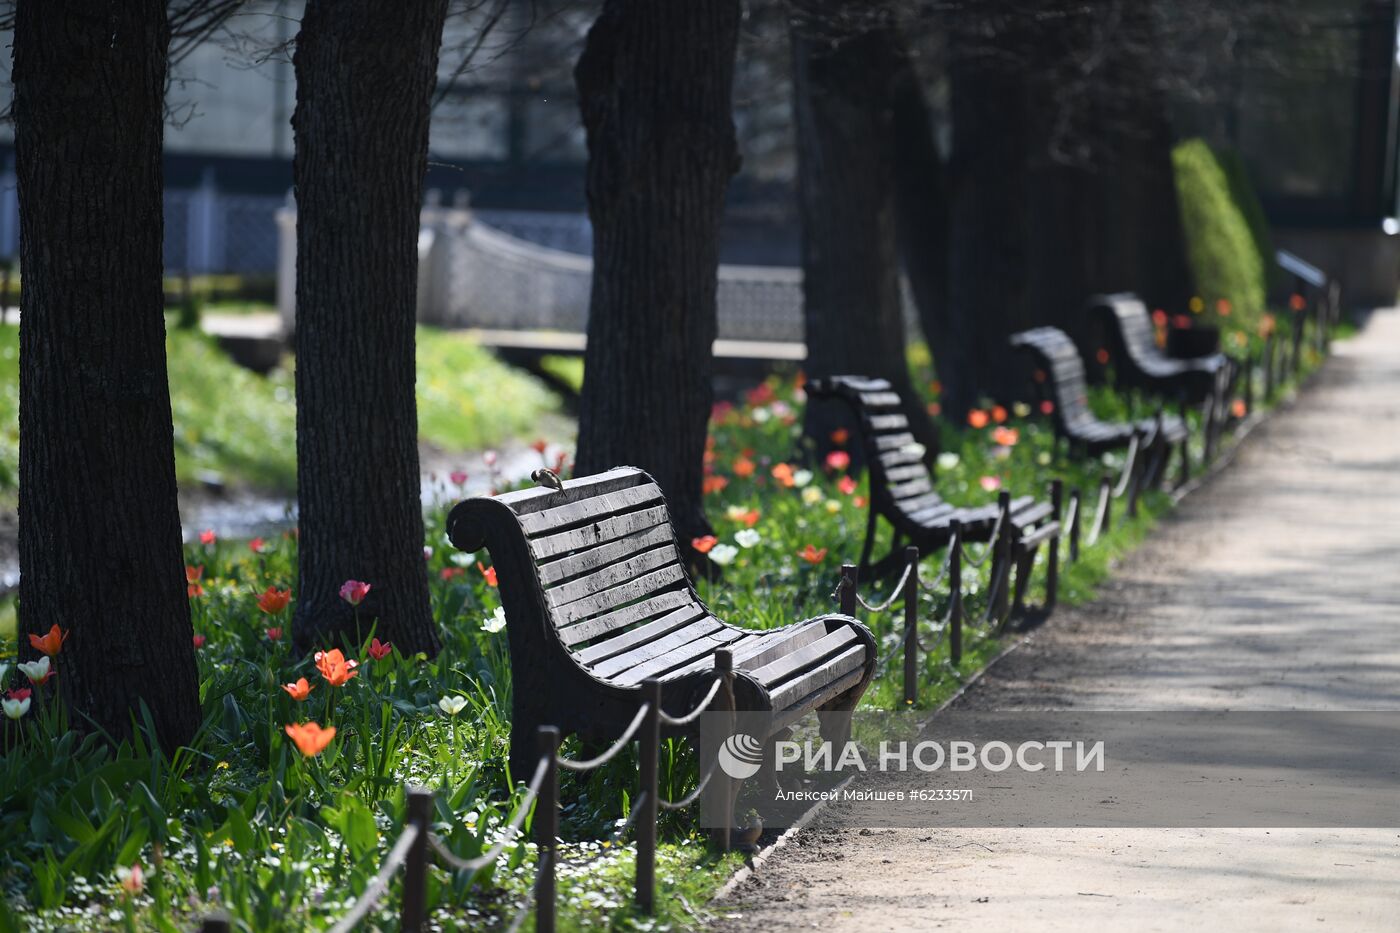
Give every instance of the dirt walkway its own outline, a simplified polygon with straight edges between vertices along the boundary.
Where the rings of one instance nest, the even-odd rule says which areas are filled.
[[[1032,641],[1003,661],[964,698],[979,708],[1288,709],[1400,709],[1400,311],[1377,312],[1359,337],[1341,344],[1307,395],[1253,436],[1232,467],[1194,496],[1121,566],[1094,604],[1057,615]],[[1120,830],[1088,829],[870,830],[858,832],[803,831],[721,905],[721,927],[737,930],[921,930],[933,928],[995,930],[1400,930],[1400,830]]]

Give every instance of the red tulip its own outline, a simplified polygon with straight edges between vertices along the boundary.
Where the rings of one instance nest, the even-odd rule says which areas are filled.
[[[849,438],[849,431],[845,428],[839,428],[832,431],[830,435],[831,442],[838,446],[844,446],[847,442]]]
[[[466,472],[458,470],[450,473],[449,478],[452,483],[458,486],[464,485],[468,479],[468,475]]]
[[[199,538],[201,544],[206,546],[213,545],[217,539],[216,533],[211,529],[206,529],[200,533]]]
[[[275,587],[270,587],[257,598],[257,604],[260,610],[270,615],[276,615],[285,610],[290,601],[292,594],[290,588],[281,591]]]
[[[703,536],[692,538],[691,545],[694,550],[702,554],[707,554],[718,542],[717,536],[712,535],[707,535]]]
[[[382,643],[377,637],[372,639],[371,643],[368,648],[369,655],[376,661],[382,660],[392,652],[392,645],[389,643]]]
[[[858,487],[856,480],[848,475],[844,475],[838,483],[838,487],[839,491],[846,495],[850,495],[854,493]]]
[[[269,639],[274,642],[280,641],[283,634],[283,629],[280,627],[271,627],[266,630],[266,634]]]
[[[494,587],[498,586],[497,574],[494,566],[490,567],[483,566],[481,562],[477,561],[477,566],[484,578],[488,586]]]
[[[265,540],[261,537],[255,537],[248,542],[248,548],[254,553],[259,555],[263,554],[266,546]]]
[[[824,560],[828,553],[828,548],[817,548],[809,542],[799,554],[806,561],[813,564],[819,563]]]
[[[196,650],[202,649],[206,642],[206,636],[199,634],[195,634],[192,639],[193,645]]]
[[[850,454],[843,450],[834,450],[827,454],[825,462],[828,469],[835,471],[844,471],[850,466],[851,460]]]

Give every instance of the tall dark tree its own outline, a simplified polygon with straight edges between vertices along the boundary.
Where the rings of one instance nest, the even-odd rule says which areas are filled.
[[[200,723],[192,632],[183,568],[166,363],[162,275],[162,135],[169,29],[163,0],[94,5],[83,0],[20,0],[16,12],[13,78],[22,273],[20,411],[20,632],[45,634],[54,624],[71,633],[58,658],[58,683],[70,708],[116,736],[126,734],[142,700],[148,705],[163,745],[188,742]],[[26,637],[21,653],[32,654]]]
[[[311,0],[306,5],[293,59],[297,83],[294,172],[297,204],[297,412],[300,587],[295,633],[303,649],[335,632],[354,634],[354,621],[364,630],[377,619],[379,636],[409,652],[438,650],[422,553],[423,539],[415,391],[416,252],[429,122],[447,0],[422,0],[388,9],[372,0]],[[337,594],[347,578],[368,582],[373,587],[357,614]]]
[[[906,413],[914,435],[932,451],[937,449],[937,431],[913,388],[908,369],[900,287],[894,173],[896,154],[891,97],[898,65],[889,24],[879,7],[857,0],[802,0],[794,5],[792,40],[804,299],[807,351],[805,369],[809,376],[860,374],[887,378],[906,399]],[[847,416],[835,405],[808,405],[805,428],[821,450]]]
[[[741,6],[738,0],[604,0],[574,74],[588,143],[587,198],[594,235],[594,263],[584,378],[579,407],[578,473],[590,473],[623,463],[650,470],[665,491],[683,540],[708,531],[701,500],[703,450],[712,398],[712,345],[717,333],[716,302],[719,227],[727,184],[740,165],[732,116],[732,85]]]

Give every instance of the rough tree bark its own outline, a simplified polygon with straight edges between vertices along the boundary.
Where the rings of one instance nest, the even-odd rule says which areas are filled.
[[[739,0],[605,0],[574,72],[588,144],[587,196],[594,237],[594,263],[584,378],[579,405],[578,473],[587,474],[625,463],[647,468],[666,492],[682,541],[709,531],[701,500],[703,452],[712,397],[712,345],[717,333],[716,302],[719,227],[726,188],[740,164],[732,116],[733,71],[741,10]]]
[[[908,370],[899,280],[894,170],[896,160],[891,94],[896,66],[887,24],[859,0],[804,0],[796,6],[792,27],[794,108],[797,133],[798,177],[808,376],[859,374],[887,378],[904,397],[912,432],[933,457],[938,448],[937,430],[913,387]],[[833,429],[854,427],[840,405],[808,404],[805,428],[820,453],[830,446]]]
[[[302,650],[337,633],[354,636],[378,619],[378,635],[408,653],[438,651],[422,554],[423,538],[415,393],[415,339],[418,231],[432,94],[447,0],[424,0],[388,10],[372,0],[311,0],[306,4],[294,58],[297,88],[294,173],[299,216],[297,234],[297,410],[300,591],[295,625],[296,643]],[[346,579],[367,581],[373,588],[356,615],[337,593]]]
[[[16,11],[13,83],[23,288],[21,314],[19,558],[21,633],[45,633],[55,624],[72,633],[57,659],[59,686],[79,728],[85,716],[116,737],[128,734],[140,700],[149,706],[161,743],[170,748],[189,741],[200,722],[192,632],[183,568],[166,363],[162,275],[162,118],[169,29],[163,0],[93,5],[80,0],[21,0]],[[21,655],[33,655],[24,637]]]
[[[938,374],[956,371],[961,361],[962,323],[950,313],[948,294],[949,258],[949,194],[944,163],[935,141],[933,121],[922,83],[906,45],[897,41],[890,50],[895,66],[892,94],[896,198],[899,251],[917,310],[920,323]]]
[[[980,9],[978,20],[962,22],[950,35],[951,58],[949,66],[953,149],[949,162],[950,228],[958,232],[949,245],[949,304],[964,331],[952,369],[940,372],[946,415],[956,421],[985,398],[1008,402],[1021,392],[1025,378],[1018,367],[1008,365],[1007,335],[1034,323],[1028,288],[1028,239],[1026,211],[1030,154],[1026,63],[1027,22],[1008,12],[1014,0],[999,0]]]

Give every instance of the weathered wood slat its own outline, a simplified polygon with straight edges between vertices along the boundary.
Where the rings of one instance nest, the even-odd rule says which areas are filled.
[[[776,713],[770,718],[771,726],[775,731],[784,729],[813,710],[843,694],[860,683],[864,676],[863,668],[858,667],[830,683],[821,686],[792,704],[785,710]]]
[[[546,601],[556,609],[563,608],[576,601],[588,597],[637,578],[646,572],[678,563],[675,548],[663,547],[644,551],[617,563],[604,566],[586,575],[555,587],[546,591]]]
[[[675,677],[676,671],[700,660],[711,661],[714,651],[741,638],[744,633],[740,630],[726,626],[721,629],[688,643],[673,651],[629,669],[614,678],[617,683],[626,686],[638,684],[651,677]]]
[[[618,633],[610,633],[585,647],[575,651],[575,657],[586,665],[609,659],[650,641],[657,639],[705,617],[704,607],[691,603],[653,620]]]
[[[856,645],[822,662],[821,666],[791,679],[774,691],[770,691],[770,698],[774,709],[786,709],[822,686],[838,679],[843,675],[860,669],[867,659],[864,646]]]
[[[530,540],[530,548],[537,561],[543,561],[558,555],[591,547],[659,525],[670,526],[666,506],[662,504],[617,516],[555,534],[542,535]]]
[[[1019,528],[1024,528],[1042,521],[1053,513],[1053,508],[1047,503],[1038,503],[1012,512],[1012,523]]]
[[[919,445],[911,433],[904,432],[902,433],[877,435],[872,440],[877,450],[884,451],[917,450],[923,446]]]
[[[899,408],[902,404],[899,394],[889,391],[881,391],[877,392],[864,392],[859,395],[862,404],[869,409],[890,408]]]
[[[595,475],[564,481],[564,490],[552,490],[538,487],[500,494],[496,500],[508,506],[519,516],[563,505],[645,483],[649,480],[643,473],[631,468],[619,468]]]
[[[888,486],[889,493],[893,499],[897,501],[911,499],[915,497],[925,495],[933,491],[933,487],[926,475],[901,483],[894,483]]]
[[[660,637],[634,647],[611,658],[592,665],[593,672],[600,677],[613,678],[626,671],[657,659],[683,653],[686,645],[694,643],[705,636],[728,629],[714,617],[705,617],[699,621],[685,626]]]
[[[736,653],[734,660],[735,669],[750,670],[761,667],[788,652],[799,649],[821,638],[827,631],[826,626],[819,622],[812,622],[804,625],[796,625],[766,633],[763,640],[746,647],[744,651]]]
[[[896,431],[901,432],[907,431],[909,427],[908,419],[901,411],[891,414],[871,415],[867,420],[867,424],[873,431],[880,432]]]
[[[885,472],[886,479],[892,484],[919,477],[927,477],[927,467],[920,461],[915,463],[887,468]]]
[[[702,612],[689,588],[665,592],[636,603],[569,625],[559,625],[557,629],[561,642],[567,646],[575,646],[602,636],[657,617],[681,607],[692,606]]]
[[[749,671],[752,676],[771,690],[789,679],[802,673],[807,669],[828,657],[837,655],[860,640],[855,631],[847,627],[842,627],[799,649],[788,653],[761,667]]]
[[[547,508],[520,517],[520,523],[528,536],[547,531],[552,532],[574,525],[609,517],[621,513],[635,511],[641,507],[664,501],[660,489],[653,482],[639,486],[634,486],[560,506]]]
[[[686,574],[679,564],[671,564],[662,568],[632,579],[620,585],[589,596],[553,610],[557,624],[564,624],[589,617],[623,605],[628,602],[645,597],[686,581]]]
[[[674,554],[674,535],[669,523],[655,525],[640,532],[571,555],[554,562],[540,565],[539,570],[541,582],[547,586],[587,573],[630,556],[638,552],[664,545]]]

